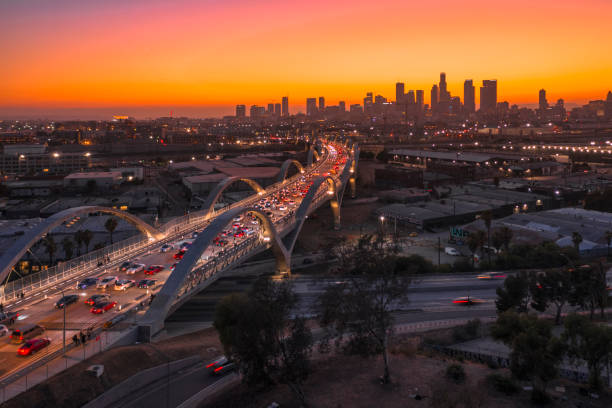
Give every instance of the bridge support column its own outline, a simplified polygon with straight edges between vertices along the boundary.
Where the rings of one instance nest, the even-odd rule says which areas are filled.
[[[340,230],[341,225],[340,222],[340,210],[338,202],[335,198],[334,200],[330,201],[330,205],[332,210],[334,226],[333,225],[334,230]]]
[[[356,196],[356,181],[355,177],[351,177],[349,180],[350,187],[351,191],[351,198],[355,198]]]

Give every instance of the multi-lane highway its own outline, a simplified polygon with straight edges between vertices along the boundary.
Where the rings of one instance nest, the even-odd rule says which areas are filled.
[[[61,348],[65,323],[67,344],[74,334],[91,327],[98,327],[138,305],[146,308],[152,298],[164,285],[180,258],[177,254],[183,245],[189,245],[216,216],[211,216],[178,233],[171,234],[153,244],[140,247],[119,257],[114,257],[112,262],[86,270],[36,291],[28,292],[24,299],[19,299],[3,308],[20,313],[18,320],[10,329],[26,327],[34,323],[47,328],[41,337],[51,339],[51,345],[40,351],[35,356],[17,357],[17,350],[20,345],[11,343],[10,338],[0,339],[0,380],[20,370],[50,352]],[[339,167],[347,161],[342,146],[329,144],[325,155],[316,164],[278,186],[249,197],[238,204],[245,207],[254,207],[266,214],[273,224],[284,225],[292,218],[316,177],[338,173]],[[234,218],[204,251],[193,269],[200,269],[208,263],[214,263],[229,257],[246,244],[259,236],[262,227],[257,219],[247,214],[243,214]],[[116,291],[113,285],[105,289],[98,288],[94,285],[83,289],[77,289],[76,284],[86,278],[95,278],[99,280],[111,276],[134,281],[135,286]],[[94,314],[85,302],[92,294],[108,293],[110,302],[116,302],[115,306],[104,313]],[[161,270],[147,276],[143,270],[130,274],[119,268],[125,262],[142,264],[146,267],[159,264]],[[55,308],[55,304],[61,295],[78,294],[78,301],[66,307],[64,321],[64,310]],[[138,282],[144,279],[155,279],[155,285],[150,288],[138,288]],[[163,245],[170,246],[167,251],[162,251]]]

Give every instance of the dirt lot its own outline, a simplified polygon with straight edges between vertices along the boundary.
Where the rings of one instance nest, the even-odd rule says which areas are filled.
[[[40,384],[1,405],[2,408],[61,408],[80,407],[105,391],[141,370],[165,363],[167,358],[150,346],[145,344],[140,344],[115,348],[102,353],[76,365]],[[205,361],[220,355],[221,347],[215,330],[211,329],[201,331],[153,344],[156,348],[174,360],[188,357],[194,355],[201,355]],[[104,373],[100,379],[94,378],[84,374],[84,369],[93,364],[102,364],[105,368]]]

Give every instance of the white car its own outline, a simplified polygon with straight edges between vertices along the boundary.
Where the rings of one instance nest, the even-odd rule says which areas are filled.
[[[144,271],[146,265],[138,263],[134,263],[131,267],[126,270],[126,273],[129,274],[133,274]]]
[[[173,245],[169,244],[165,244],[160,248],[160,252],[165,253],[170,251],[174,249]]]
[[[4,337],[8,335],[9,333],[9,329],[4,325],[0,325],[0,337]]]
[[[110,286],[114,285],[115,281],[117,280],[117,276],[108,276],[103,278],[98,282],[97,287],[99,289],[106,289]]]
[[[456,248],[450,247],[445,247],[445,253],[452,256],[461,256],[461,254]]]
[[[121,290],[125,291],[129,288],[135,285],[135,281],[134,280],[124,279],[120,279],[115,282],[114,290]]]

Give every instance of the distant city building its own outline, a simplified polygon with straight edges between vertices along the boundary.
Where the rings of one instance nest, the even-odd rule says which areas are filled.
[[[282,116],[284,117],[289,116],[289,105],[288,98],[289,97],[286,96],[282,97]]]
[[[544,112],[548,107],[548,103],[546,97],[546,93],[545,89],[541,89],[539,92],[539,108],[541,112]]]
[[[0,173],[3,175],[16,175],[20,176],[29,175],[63,175],[72,172],[85,170],[91,167],[91,153],[70,153],[48,152],[45,145],[24,145],[12,144],[14,145],[4,145],[2,154],[0,154]]]
[[[605,105],[605,115],[607,119],[612,119],[612,91],[609,91],[607,94]]]
[[[420,113],[423,111],[424,105],[424,90],[416,90],[416,103],[418,112]]]
[[[307,116],[312,116],[316,114],[317,112],[317,102],[316,98],[307,98],[306,103],[306,112]]]
[[[270,114],[274,113],[274,105],[273,103],[269,103],[267,109],[267,113]]]
[[[323,97],[319,97],[318,100],[319,105],[318,108],[320,112],[324,112],[325,110],[325,98]]]
[[[262,106],[252,105],[250,108],[250,117],[253,118],[257,118],[262,117],[264,116],[266,112],[264,107]]]
[[[359,104],[351,104],[350,107],[350,113],[363,113],[363,109],[361,105]]]
[[[406,95],[406,103],[409,104],[414,105],[415,103],[415,94],[414,90],[410,90]]]
[[[475,112],[475,88],[473,84],[473,80],[464,80],[464,111],[467,115]]]
[[[244,118],[246,115],[246,106],[244,105],[236,105],[236,117],[239,118]]]
[[[345,101],[340,101],[339,104],[339,110],[342,112],[346,112],[346,105]]]
[[[430,94],[431,103],[430,103],[432,111],[436,111],[438,103],[438,86],[434,84],[432,87]]]
[[[274,106],[274,115],[277,116],[281,116],[281,105],[280,103],[276,103]]]
[[[480,89],[480,110],[484,113],[494,113],[496,109],[497,105],[497,80],[483,80],[482,85]]]
[[[397,82],[396,85],[396,103],[399,104],[403,103],[403,100],[405,91],[405,87],[404,83],[400,82]]]
[[[450,101],[450,94],[447,89],[446,76],[447,75],[443,72],[440,73],[439,90],[439,95],[438,102],[446,102]]]

